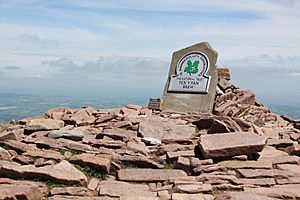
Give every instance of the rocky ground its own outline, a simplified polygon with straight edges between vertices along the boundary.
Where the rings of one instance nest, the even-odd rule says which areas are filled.
[[[230,75],[227,69],[219,69],[219,85],[215,103],[214,114],[192,113],[179,113],[171,110],[157,111],[135,105],[128,105],[122,108],[97,110],[90,107],[76,109],[62,108],[55,108],[48,111],[43,115],[19,120],[13,120],[8,124],[0,125],[0,199],[41,199],[58,200],[62,199],[137,200],[186,200],[257,199],[261,200],[274,199],[300,199],[300,167],[299,163],[300,147],[300,121],[294,120],[286,116],[280,116],[271,112],[256,99],[253,92],[239,89],[230,84]]]

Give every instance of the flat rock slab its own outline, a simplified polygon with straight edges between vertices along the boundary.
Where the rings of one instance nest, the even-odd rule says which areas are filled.
[[[10,162],[0,163],[1,168],[0,169],[0,174],[3,175],[12,177],[16,179],[27,178],[32,179],[32,178],[44,180],[49,180],[54,181],[60,183],[67,183],[65,182],[77,184],[87,185],[87,177],[80,171],[67,161],[64,160],[54,166],[36,167],[33,165],[26,165],[22,166],[16,163]]]
[[[20,184],[1,184],[0,187],[0,199],[23,199],[38,200],[42,199],[44,195],[40,189],[36,186],[32,185]]]
[[[239,179],[233,180],[234,183],[238,185],[250,185],[267,186],[271,186],[275,185],[275,180],[272,178],[253,178],[255,179],[241,178],[243,179]]]
[[[155,138],[160,140],[172,138],[172,139],[176,138],[177,139],[186,138],[190,138],[195,132],[195,128],[190,126],[184,125],[179,125],[173,120],[168,120],[158,117],[149,117],[140,122],[138,133],[142,135],[142,137],[151,138]]]
[[[207,193],[208,192],[212,192],[212,186],[209,184],[200,184],[202,185],[196,184],[182,184],[184,185],[180,185],[176,186],[176,190],[181,193],[186,193],[193,194],[205,192]]]
[[[48,137],[56,139],[61,137],[77,141],[83,140],[82,139],[84,136],[84,132],[79,130],[55,130],[51,131],[48,135]]]
[[[101,196],[120,197],[142,197],[140,196],[149,197],[156,197],[156,193],[154,192],[149,191],[149,187],[145,184],[132,184],[120,181],[101,181],[98,187],[100,197]]]
[[[292,199],[299,199],[300,197],[300,184],[288,184],[286,185],[276,186],[269,188],[244,188],[245,191],[261,195],[265,195],[273,198]]]
[[[36,130],[50,130],[59,129],[63,127],[64,125],[64,121],[60,120],[48,119],[33,119],[29,121],[27,125],[28,125],[29,129],[31,127],[33,130],[33,127],[36,127]]]
[[[155,182],[164,181],[172,179],[176,179],[185,178],[187,177],[187,173],[181,170],[165,169],[122,169],[117,172],[118,178],[118,179],[122,181],[141,182]]]
[[[84,153],[83,154],[71,156],[69,161],[72,163],[77,164],[84,166],[89,166],[95,169],[100,170],[106,173],[109,173],[111,164],[111,160],[103,156],[99,155]]]
[[[200,137],[199,144],[201,150],[205,158],[209,158],[230,157],[240,155],[247,155],[258,152],[262,151],[266,143],[266,137],[261,136],[257,134],[250,132],[235,132],[233,133],[227,133],[207,135],[203,135]]]
[[[294,173],[290,171],[281,170],[277,169],[237,169],[237,170],[243,177],[248,178],[265,177],[278,177],[285,178],[294,176]]]
[[[219,166],[223,166],[224,167],[236,169],[240,168],[257,169],[271,169],[272,167],[272,162],[269,160],[251,161],[239,161],[233,160],[231,161],[224,161],[219,163]]]
[[[195,194],[191,194],[177,193],[173,193],[172,196],[172,200],[212,200],[215,198],[212,195],[199,193]]]
[[[269,196],[254,194],[256,193],[244,192],[225,192],[225,193],[218,195],[214,200],[247,200],[273,200],[273,198],[267,197]]]

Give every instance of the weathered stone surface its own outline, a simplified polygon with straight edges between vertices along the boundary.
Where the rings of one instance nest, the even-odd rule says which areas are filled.
[[[272,159],[272,158],[276,159],[277,157],[288,156],[288,154],[286,152],[278,150],[274,147],[269,146],[265,146],[265,148],[260,152],[259,153],[260,156],[259,159]]]
[[[122,147],[122,149],[126,149],[131,150],[137,153],[140,153],[146,156],[150,154],[150,151],[145,144],[146,143],[140,142],[133,142],[129,141],[126,146]]]
[[[300,144],[296,144],[296,145],[285,148],[284,151],[290,154],[300,156]]]
[[[11,155],[8,151],[1,147],[0,148],[0,160],[10,160],[12,156]]]
[[[52,189],[51,190],[50,192],[51,196],[56,195],[65,195],[82,196],[91,196],[93,195],[92,192],[87,189],[88,188],[82,187],[56,187]]]
[[[181,170],[163,169],[122,169],[117,172],[118,178],[119,180],[123,181],[142,182],[154,182],[163,181],[171,179],[175,179],[178,178],[178,179],[187,177],[187,173]]]
[[[1,175],[10,176],[14,178],[32,178],[46,180],[50,180],[55,181],[59,183],[64,183],[66,182],[85,185],[87,184],[87,179],[85,175],[68,162],[64,160],[54,166],[36,167],[33,165],[28,165],[22,166],[15,163],[0,163],[1,168],[0,169],[0,173]]]
[[[294,144],[292,140],[286,138],[284,139],[274,139],[272,138],[267,140],[267,145],[272,146],[279,147],[283,147],[292,146]]]
[[[48,137],[56,139],[57,138],[65,138],[77,141],[83,140],[81,139],[84,137],[84,133],[82,131],[76,130],[53,130],[55,131],[51,131],[48,135]]]
[[[5,145],[11,149],[14,150],[19,153],[22,153],[26,151],[31,151],[40,150],[34,145],[30,145],[14,140],[8,140],[3,142],[4,144]]]
[[[273,198],[268,197],[264,195],[259,195],[254,193],[248,192],[226,192],[224,193],[223,193],[214,198],[214,200],[273,200]]]
[[[250,132],[240,132],[236,133],[225,133],[221,134],[203,135],[200,137],[199,144],[201,150],[203,154],[206,158],[210,158],[227,157],[241,155],[250,154],[262,151],[264,147],[266,142],[266,138]]]
[[[269,160],[251,161],[239,161],[231,160],[229,161],[224,161],[219,163],[220,166],[224,166],[224,167],[237,169],[240,168],[257,169],[271,169],[272,167],[272,162]]]
[[[161,107],[163,110],[168,109],[187,112],[188,111],[209,112],[211,113],[213,109],[213,105],[216,91],[217,81],[217,70],[216,66],[217,56],[217,52],[206,42],[202,42],[186,48],[180,50],[173,53],[171,66],[169,71],[168,80],[165,86],[164,93],[162,100],[162,104]],[[182,57],[188,53],[192,52],[194,51],[200,51],[208,57],[210,65],[208,70],[206,74],[210,77],[210,82],[208,85],[208,93],[206,94],[179,93],[174,92],[172,93],[168,92],[169,83],[171,76],[176,74],[176,70],[177,64]]]
[[[269,188],[245,188],[243,189],[247,192],[258,194],[261,195],[265,195],[274,198],[287,198],[296,199],[300,198],[300,184],[290,184],[286,185],[276,186]]]
[[[0,187],[0,199],[19,199],[34,200],[38,200],[42,199],[44,195],[41,190],[37,186],[25,184],[21,184],[23,183],[21,182],[18,184],[1,184]]]
[[[118,158],[122,163],[127,164],[131,164],[138,167],[143,168],[149,168],[160,169],[164,168],[164,166],[144,156],[133,156],[125,155],[123,156],[119,156],[119,158]]]
[[[188,172],[190,167],[190,160],[188,158],[180,157],[179,157],[176,163],[175,167],[176,169],[180,169],[185,171]]]
[[[78,164],[84,166],[89,166],[98,170],[100,170],[106,173],[109,173],[110,170],[111,160],[106,157],[99,155],[84,153],[83,154],[75,155],[71,156],[69,160],[71,163]]]
[[[198,175],[204,172],[207,173],[213,172],[216,171],[227,171],[227,168],[222,166],[214,165],[200,165],[195,168],[193,168],[193,173],[194,175]]]
[[[180,185],[176,186],[176,188],[177,192],[184,193],[194,194],[197,193],[205,193],[212,192],[212,186],[209,184],[200,184],[202,185],[196,184],[183,184],[185,185]]]
[[[218,78],[221,79],[219,78],[224,78],[226,80],[230,80],[231,78],[230,73],[228,68],[219,68],[217,69],[218,73]]]
[[[34,128],[31,130],[50,130],[59,129],[63,127],[64,126],[64,122],[62,120],[46,119],[33,119],[29,121],[27,125],[28,125],[29,128]]]
[[[242,185],[250,185],[267,186],[272,186],[276,184],[274,179],[272,178],[259,178],[251,179],[242,178],[238,179],[232,180],[235,184]]]
[[[138,132],[144,137],[153,137],[160,140],[170,138],[188,138],[192,136],[195,132],[195,128],[185,125],[178,125],[172,120],[165,120],[159,117],[152,117],[146,119],[141,122],[140,123]]]
[[[300,158],[296,156],[277,156],[279,157],[275,157],[263,158],[259,159],[259,161],[262,161],[266,159],[267,160],[270,160],[272,164],[272,165],[279,164],[299,164]]]
[[[3,131],[5,132],[0,132],[0,141],[13,140],[17,140],[17,136],[12,132],[10,131]]]
[[[293,172],[283,170],[275,169],[237,169],[238,171],[243,177],[247,178],[264,177],[279,177],[284,178],[295,175],[293,173]]]
[[[97,118],[95,122],[95,124],[103,123],[111,120],[117,118],[115,117],[119,116],[114,113],[109,113],[111,114],[107,114]]]
[[[94,197],[83,196],[85,197],[77,196],[61,195],[55,195],[53,196],[48,198],[48,200],[120,200],[120,198],[116,197],[102,196],[98,197],[92,196]]]
[[[59,152],[51,150],[40,150],[38,151],[27,151],[22,154],[22,155],[26,156],[35,157],[40,157],[44,158],[57,160],[60,161],[64,159],[64,155],[63,157]]]
[[[156,197],[156,193],[148,190],[149,189],[147,185],[139,184],[132,184],[120,181],[101,181],[98,188],[100,197],[101,196],[119,197],[123,197],[127,199],[130,197],[136,199],[138,199],[142,197],[151,199],[152,197]]]
[[[220,180],[231,181],[236,179],[238,178],[234,175],[230,174],[215,174],[211,173],[209,174],[202,174],[196,177],[196,180],[199,181],[207,181]]]
[[[277,165],[277,168],[283,170],[291,172],[296,175],[299,176],[300,176],[300,165],[288,164],[281,164]]]
[[[200,119],[198,119],[194,121],[191,122],[196,125],[199,130],[206,129],[208,129],[208,133],[218,133],[237,132],[241,132],[242,130],[238,124],[232,119],[229,117],[225,116],[207,115],[208,114],[201,116]]]
[[[211,159],[200,160],[197,158],[191,158],[191,167],[194,168],[200,165],[209,165],[213,164],[213,160]]]
[[[189,150],[187,151],[181,151],[171,152],[167,152],[167,155],[168,159],[174,159],[180,157],[195,157],[195,155],[194,150]]]
[[[88,189],[93,191],[96,190],[100,181],[101,180],[95,179],[97,178],[92,178],[89,183],[87,187]]]
[[[172,193],[172,200],[212,200],[214,199],[212,195],[204,194],[200,193],[196,194],[192,194],[176,193]]]

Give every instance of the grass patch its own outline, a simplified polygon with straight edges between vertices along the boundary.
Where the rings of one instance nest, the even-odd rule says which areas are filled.
[[[168,162],[170,163],[165,163],[164,166],[165,169],[174,169],[175,165],[175,162]]]
[[[58,151],[61,153],[59,154],[63,155],[66,153],[64,152],[69,152],[73,155],[77,155],[83,153],[81,151],[72,149],[65,149],[67,150],[63,149]]]
[[[54,181],[48,180],[46,183],[47,188],[50,190],[56,187],[60,187],[75,186],[80,186],[80,184],[66,184],[58,183]]]
[[[85,166],[83,167],[79,165],[75,165],[75,167],[81,171],[89,178],[96,178],[100,180],[106,180],[108,176],[108,174],[98,170],[92,168],[88,166]]]
[[[46,184],[48,189],[50,190],[56,187],[62,187],[66,185],[58,183],[51,181],[47,181]]]

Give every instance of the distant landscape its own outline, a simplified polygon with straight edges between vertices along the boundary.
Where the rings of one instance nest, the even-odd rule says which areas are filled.
[[[20,119],[33,116],[41,115],[47,111],[48,109],[60,106],[63,106],[71,108],[79,108],[85,106],[90,106],[96,109],[107,108],[121,107],[127,104],[147,105],[148,101],[150,97],[159,97],[157,96],[144,95],[128,96],[125,95],[121,96],[104,96],[98,97],[94,96],[90,97],[59,96],[39,96],[35,95],[13,94],[0,94],[0,123],[6,123],[13,119]],[[271,111],[275,113],[288,115],[296,119],[300,119],[300,105],[290,105],[278,104],[263,102],[264,104],[268,106]]]

